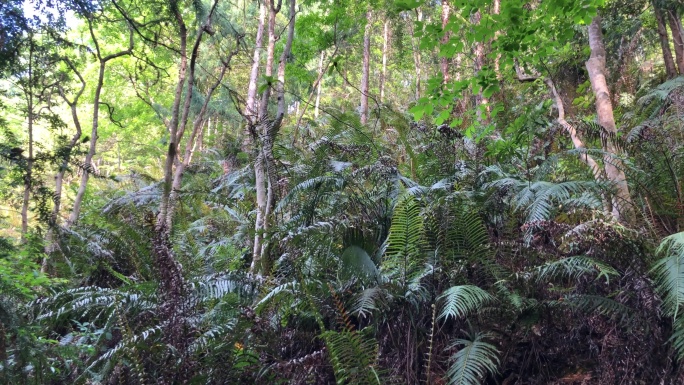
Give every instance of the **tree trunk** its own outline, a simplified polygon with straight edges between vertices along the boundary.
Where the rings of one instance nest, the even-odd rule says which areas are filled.
[[[574,148],[581,151],[587,150],[576,130],[575,127],[568,123],[565,118],[565,114],[563,102],[551,78],[547,78],[545,82],[549,88],[554,98],[558,112],[558,116],[557,121],[566,131],[572,140]],[[601,180],[601,170],[599,166],[592,156],[586,153],[580,155],[581,161],[585,163],[591,170],[596,180]]]
[[[263,240],[265,236],[266,208],[268,201],[268,179],[267,170],[268,166],[265,154],[269,149],[268,138],[267,139],[270,124],[267,120],[268,116],[268,106],[270,99],[272,84],[264,89],[261,99],[258,120],[258,124],[257,135],[254,139],[258,144],[257,154],[254,165],[257,212],[255,223],[255,232],[252,263],[250,267],[250,271],[255,273],[262,268],[262,250]],[[273,0],[269,0],[264,3],[269,4],[268,27],[268,42],[266,56],[266,64],[264,72],[265,77],[272,78],[276,36],[275,35],[275,22],[277,13],[280,9],[280,0],[276,9]]]
[[[61,209],[62,195],[65,174],[71,157],[71,153],[77,144],[82,134],[82,129],[77,110],[78,102],[85,89],[86,84],[80,73],[69,59],[64,60],[81,81],[81,88],[74,96],[73,100],[69,100],[64,89],[59,85],[59,91],[60,95],[70,109],[72,118],[76,131],[70,140],[67,152],[62,161],[55,177],[55,192],[53,198],[53,207],[50,218],[48,230],[46,237],[46,243],[45,250],[46,256],[49,256],[55,252],[57,248],[57,240],[55,235],[56,227],[59,226],[59,214]],[[47,257],[42,261],[41,272],[45,273],[47,270]]]
[[[171,226],[177,203],[179,194],[182,184],[182,179],[185,169],[189,166],[195,149],[197,144],[201,139],[203,131],[205,119],[205,115],[212,97],[215,91],[220,84],[227,70],[234,52],[229,56],[228,60],[223,63],[220,74],[215,82],[206,93],[204,102],[200,110],[193,123],[193,129],[189,137],[186,142],[185,150],[183,156],[183,160],[176,165],[169,202],[166,219],[166,226]]]
[[[483,42],[475,42],[473,49],[473,53],[474,57],[473,62],[473,68],[475,76],[477,76],[484,66],[485,52],[485,46]],[[480,90],[476,98],[476,112],[478,120],[482,123],[489,121],[489,112],[488,99],[483,96],[482,90]],[[479,10],[471,16],[471,22],[476,25],[480,24],[481,18],[481,14]]]
[[[676,62],[679,74],[684,74],[684,41],[683,30],[681,20],[678,13],[676,9],[670,9],[666,11],[668,20],[672,34],[673,38]]]
[[[501,80],[501,75],[500,64],[501,54],[497,54],[497,55],[494,61],[494,70],[497,77],[497,79]],[[494,15],[500,15],[501,0],[493,0],[493,4],[492,13]],[[496,30],[494,39],[497,39],[500,34],[500,31]]]
[[[249,152],[253,136],[258,113],[256,104],[257,86],[260,62],[260,58],[263,45],[263,35],[266,10],[267,5],[266,1],[262,1],[260,8],[259,18],[252,61],[252,65],[250,73],[245,109],[244,114],[247,119],[247,126],[243,136],[242,149],[243,152]]]
[[[414,63],[415,85],[415,98],[416,100],[420,99],[421,91],[421,78],[422,76],[421,71],[422,67],[421,58],[419,39],[415,38],[414,22],[410,19],[408,23],[409,30],[411,34],[412,47]],[[421,9],[417,7],[416,12],[417,21],[422,22],[423,18],[423,14]]]
[[[179,50],[180,60],[179,73],[173,102],[171,119],[168,124],[169,144],[164,169],[164,180],[162,196],[157,221],[157,231],[172,231],[172,222],[174,206],[177,200],[180,185],[174,169],[184,167],[178,157],[180,143],[184,135],[189,117],[194,85],[196,62],[199,56],[201,41],[204,33],[211,33],[212,16],[218,6],[218,0],[215,0],[206,18],[197,31],[189,59],[187,53],[187,28],[180,11],[175,10],[174,15],[179,27],[180,48]],[[180,105],[183,98],[183,89],[187,79],[187,88],[185,100],[181,113]]]
[[[323,60],[326,55],[325,51],[321,51],[321,55],[322,61],[321,60],[317,78],[312,87],[312,89],[303,107],[300,112],[300,102],[295,103],[297,104],[295,115],[298,117],[292,137],[291,143],[294,146],[297,140],[299,133],[299,128],[311,102],[315,95],[317,98],[317,102],[320,103],[320,96],[322,84],[323,77],[330,63],[323,64]],[[330,57],[334,57],[338,49],[336,49]]]
[[[170,231],[165,225],[169,203],[169,199],[173,180],[173,168],[177,153],[178,143],[176,143],[178,124],[184,83],[186,78],[188,62],[187,53],[187,29],[180,13],[176,12],[176,18],[179,28],[180,46],[179,50],[180,58],[177,83],[174,95],[174,101],[172,107],[171,118],[168,124],[169,142],[164,169],[164,180],[163,189],[157,223],[157,231],[165,230]]]
[[[612,214],[617,220],[631,221],[633,211],[630,193],[625,174],[622,168],[622,163],[616,155],[617,151],[612,141],[617,132],[609,90],[606,79],[606,55],[601,28],[601,19],[598,15],[593,20],[588,29],[589,40],[591,55],[586,65],[593,91],[595,95],[598,123],[606,130],[607,134],[603,144],[603,148],[606,153],[604,157],[604,165],[607,179],[614,184],[616,192],[612,200]]]
[[[34,118],[33,81],[33,54],[34,50],[33,35],[28,36],[30,40],[29,45],[28,86],[26,91],[27,97],[28,143],[28,154],[25,173],[24,174],[24,189],[21,213],[21,243],[26,242],[26,237],[28,230],[28,212],[31,188],[32,186],[32,171],[34,158],[33,155],[33,126]]]
[[[448,43],[450,38],[450,34],[445,29],[448,23],[450,14],[450,6],[448,0],[442,0],[441,20],[442,24],[442,28],[444,32],[444,36],[442,37],[441,42],[444,45]],[[440,58],[440,65],[443,78],[443,84],[447,84],[449,81],[449,58],[445,56]]]
[[[77,194],[75,198],[72,210],[66,225],[69,227],[77,222],[80,212],[81,206],[86,190],[89,177],[93,167],[92,161],[96,153],[96,149],[98,136],[100,98],[104,82],[104,77],[106,66],[108,62],[119,57],[131,54],[133,49],[133,29],[129,27],[129,35],[128,48],[113,54],[103,57],[97,38],[95,36],[92,24],[92,20],[88,19],[88,25],[89,31],[92,38],[99,64],[98,80],[96,85],[93,103],[93,112],[91,134],[89,148],[83,164],[83,172]]]
[[[98,79],[93,104],[93,114],[89,149],[84,161],[80,184],[73,205],[72,211],[66,225],[71,226],[77,222],[80,212],[81,206],[85,193],[90,174],[92,171],[92,160],[96,153],[96,149],[98,136],[99,118],[99,108],[101,91],[103,86],[106,62],[100,60]]]
[[[385,91],[387,70],[387,62],[389,46],[389,20],[390,19],[386,18],[384,24],[383,38],[382,59],[382,68],[380,78],[379,93],[380,103],[384,102]]]
[[[259,119],[261,126],[259,132],[260,146],[254,166],[255,173],[257,208],[257,219],[255,225],[255,235],[253,253],[253,258],[249,272],[256,273],[267,270],[265,264],[268,253],[268,231],[270,230],[272,213],[275,206],[277,182],[275,163],[273,155],[273,143],[280,127],[286,110],[284,85],[286,63],[289,58],[294,33],[296,9],[296,0],[290,0],[288,33],[286,43],[278,64],[276,89],[277,105],[276,115],[272,120],[268,119],[268,105],[271,94],[271,86],[263,92]],[[280,10],[282,2],[278,0],[277,7],[272,0],[270,4],[268,32],[269,36],[269,45],[267,49],[266,67],[265,74],[271,78],[273,71],[275,39],[275,16]]]
[[[665,18],[662,9],[654,3],[653,4],[654,13],[657,24],[657,31],[659,36],[666,73],[667,78],[671,79],[677,76],[677,72],[670,47]]]
[[[325,55],[325,51],[322,51],[320,57],[318,69],[318,73],[319,75],[317,83],[315,86],[316,94],[314,114],[314,119],[318,119],[319,115],[320,97],[321,99],[322,84],[323,64]]]
[[[372,28],[372,10],[369,8],[366,14],[366,23],[364,35],[364,43],[361,86],[361,99],[360,106],[361,112],[360,119],[362,124],[367,124],[368,122],[369,107],[368,106],[369,84],[370,60],[370,44]]]

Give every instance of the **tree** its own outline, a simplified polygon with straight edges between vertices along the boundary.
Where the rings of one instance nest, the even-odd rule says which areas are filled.
[[[372,10],[369,8],[366,13],[366,23],[364,31],[363,46],[363,50],[362,73],[360,89],[361,98],[360,105],[360,118],[362,124],[368,124],[369,105],[368,107],[369,87],[370,65],[372,24],[373,20]]]
[[[589,43],[591,50],[591,58],[585,63],[596,99],[596,109],[598,122],[606,132],[604,164],[606,176],[615,186],[616,192],[612,202],[612,215],[618,219],[628,221],[633,220],[633,212],[631,196],[622,163],[618,156],[614,142],[617,135],[617,131],[606,75],[606,54],[601,27],[601,18],[597,15],[588,27]]]
[[[666,17],[661,9],[654,0],[652,3],[654,12],[656,19],[657,31],[659,36],[667,78],[673,78],[677,76],[677,70],[670,48],[670,44],[667,30]]]
[[[72,225],[78,221],[81,207],[88,183],[89,177],[93,170],[92,166],[92,162],[97,150],[99,119],[100,119],[99,112],[101,104],[101,95],[104,84],[105,74],[107,63],[115,59],[131,54],[134,47],[133,28],[129,26],[127,48],[110,54],[106,54],[102,51],[94,30],[94,17],[93,13],[86,15],[89,33],[95,48],[94,54],[99,66],[97,82],[95,88],[92,106],[93,110],[90,137],[89,149],[86,155],[83,163],[84,167],[79,188],[73,203],[72,210],[67,222],[67,227]]]

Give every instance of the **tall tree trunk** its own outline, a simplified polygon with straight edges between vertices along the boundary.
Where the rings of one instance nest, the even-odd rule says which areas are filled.
[[[652,3],[657,24],[657,31],[659,36],[667,78],[670,79],[677,76],[677,71],[670,47],[665,18],[663,11],[654,1]]]
[[[215,0],[206,18],[199,27],[195,37],[190,56],[187,55],[187,28],[180,12],[175,9],[174,13],[179,29],[180,47],[179,51],[180,59],[179,73],[172,108],[172,115],[168,124],[169,144],[164,169],[164,183],[157,223],[158,231],[172,231],[172,222],[174,206],[177,200],[180,186],[176,184],[174,168],[183,167],[178,156],[180,142],[183,138],[189,117],[194,85],[196,64],[199,54],[202,38],[205,33],[212,33],[211,25],[213,16],[219,1]],[[187,81],[187,89],[182,111],[181,110],[181,102],[183,98],[183,89]]]
[[[317,82],[316,86],[315,84],[316,95],[314,113],[314,118],[318,120],[319,114],[319,110],[322,87],[323,81],[322,83],[323,66],[325,54],[325,51],[322,51],[320,56],[318,68],[318,72],[319,76]]]
[[[248,87],[245,109],[244,114],[247,119],[247,126],[243,136],[242,149],[243,152],[249,152],[251,146],[252,138],[255,134],[254,131],[258,113],[256,104],[257,98],[257,86],[260,63],[261,52],[263,47],[263,37],[265,17],[266,17],[267,5],[266,1],[262,1],[261,3],[254,49]]]
[[[366,23],[364,35],[363,56],[361,88],[361,100],[360,104],[361,112],[360,119],[362,124],[367,124],[368,122],[369,106],[368,108],[369,85],[370,59],[370,46],[372,27],[372,11],[369,7],[366,14]]]
[[[92,123],[89,149],[83,164],[83,171],[80,184],[74,202],[72,210],[66,225],[68,227],[76,223],[80,214],[81,206],[86,190],[90,174],[92,171],[92,161],[96,153],[96,149],[98,137],[100,97],[104,83],[104,76],[107,63],[114,59],[131,54],[133,49],[133,29],[129,26],[129,35],[128,48],[124,50],[103,57],[99,44],[93,29],[92,20],[88,19],[88,27],[95,49],[99,64],[98,79],[94,94]]]
[[[276,202],[276,190],[278,186],[278,178],[273,151],[273,145],[282,123],[286,111],[285,94],[285,76],[286,64],[289,59],[294,36],[296,9],[296,0],[290,0],[288,13],[289,19],[288,32],[284,49],[280,58],[277,71],[277,80],[276,89],[277,107],[276,114],[271,124],[264,133],[265,142],[262,147],[264,151],[264,158],[266,162],[266,171],[268,176],[267,185],[267,202],[265,210],[261,256],[262,263],[268,256],[269,243],[267,236],[273,223],[273,213]]]
[[[76,131],[68,143],[67,151],[55,176],[55,192],[53,198],[53,203],[46,240],[45,252],[46,256],[43,260],[41,267],[41,272],[46,273],[48,265],[48,257],[56,251],[57,247],[57,241],[55,233],[57,226],[59,226],[59,214],[61,210],[62,194],[65,174],[71,157],[71,153],[79,141],[82,134],[82,129],[78,115],[77,109],[79,100],[85,89],[86,83],[81,74],[69,59],[63,59],[80,80],[81,87],[70,101],[65,90],[58,84],[60,95],[70,109],[71,115]]]
[[[231,58],[237,52],[235,51],[230,54],[227,60],[223,62],[221,71],[216,80],[207,91],[203,104],[193,123],[193,129],[188,139],[187,139],[182,161],[177,164],[175,169],[168,209],[166,219],[166,226],[171,226],[177,203],[179,194],[182,184],[182,179],[185,169],[189,166],[195,149],[197,144],[201,139],[203,131],[205,119],[205,115],[212,97],[215,91],[220,84],[230,64]]]
[[[27,98],[28,154],[25,173],[24,174],[24,189],[21,213],[21,241],[26,243],[26,237],[28,230],[28,212],[31,188],[32,186],[32,176],[34,156],[33,155],[33,134],[34,112],[33,85],[33,59],[34,47],[33,34],[30,34],[29,41],[28,86],[26,90]]]
[[[446,27],[448,23],[450,14],[450,5],[448,0],[442,0],[441,19],[442,24],[442,28],[444,32],[444,36],[442,37],[441,42],[443,45],[448,43],[450,39],[450,33],[446,32]],[[445,56],[440,58],[440,66],[442,74],[443,80],[443,84],[447,84],[449,81],[449,58]]]
[[[296,102],[296,110],[295,115],[298,117],[292,137],[292,146],[296,143],[299,133],[299,128],[311,102],[315,95],[317,97],[318,105],[320,105],[320,97],[321,89],[318,87],[322,87],[323,77],[329,66],[330,62],[329,60],[327,64],[323,64],[323,60],[326,55],[325,50],[321,52],[321,60],[317,78],[312,87],[312,89],[303,107],[300,112],[300,102]],[[338,48],[336,48],[330,57],[335,57]]]
[[[382,68],[380,78],[379,93],[380,103],[384,102],[387,72],[387,65],[389,46],[389,18],[386,18],[384,24],[383,38],[382,59]]]
[[[666,12],[673,38],[676,62],[679,74],[684,74],[684,40],[682,24],[680,17],[676,9],[668,9]]]
[[[631,221],[633,211],[630,193],[622,163],[616,155],[617,151],[612,139],[617,133],[606,75],[606,55],[601,28],[601,19],[598,15],[593,20],[588,29],[589,43],[591,50],[591,55],[586,65],[596,101],[596,107],[598,122],[607,132],[606,138],[603,142],[605,154],[604,159],[604,166],[607,179],[614,184],[616,192],[612,200],[612,215],[619,220],[626,221]]]
[[[474,57],[473,62],[473,66],[474,74],[477,76],[484,66],[485,52],[485,47],[484,42],[475,42],[473,49],[473,53]],[[480,90],[476,98],[476,113],[479,121],[483,123],[489,120],[489,113],[488,100],[483,95],[482,90]],[[471,22],[476,25],[480,24],[481,18],[481,13],[478,9],[471,17]]]
[[[497,55],[494,61],[494,68],[497,79],[501,80],[501,75],[500,64],[501,54],[497,54]],[[499,15],[500,13],[501,4],[501,0],[493,0],[492,13],[494,15]],[[496,30],[494,39],[498,38],[500,34],[500,31]]]
[[[180,58],[177,82],[171,112],[171,117],[168,123],[169,143],[164,166],[164,181],[161,202],[157,222],[157,231],[171,231],[166,225],[166,220],[169,203],[169,199],[173,181],[173,168],[177,155],[178,144],[176,141],[179,122],[180,108],[183,93],[183,89],[187,75],[188,64],[187,47],[187,28],[181,14],[177,11],[174,15],[178,24],[180,44],[178,50]]]
[[[256,159],[254,164],[257,211],[255,226],[255,232],[252,263],[250,267],[250,272],[255,272],[262,268],[262,250],[263,240],[265,236],[266,208],[268,201],[268,161],[265,154],[268,150],[269,145],[267,136],[269,131],[268,112],[268,106],[271,94],[271,88],[275,85],[272,84],[265,88],[262,94],[259,111],[257,135],[254,139],[258,146]],[[272,0],[266,0],[265,3],[268,4],[268,41],[266,55],[266,64],[264,72],[264,76],[272,79],[276,36],[275,35],[275,26],[276,16],[280,9],[281,4],[281,0],[279,0],[277,8]]]
[[[275,206],[277,179],[273,149],[273,143],[280,127],[285,113],[285,71],[286,63],[289,58],[294,32],[296,8],[295,0],[290,0],[288,33],[285,47],[281,55],[277,71],[277,83],[273,85],[276,89],[277,105],[276,115],[272,120],[268,118],[268,106],[271,94],[271,87],[266,88],[262,96],[259,120],[260,124],[259,137],[260,144],[254,166],[255,174],[257,209],[257,217],[255,225],[255,235],[253,253],[253,258],[250,268],[252,274],[267,270],[265,264],[268,253],[268,233],[270,229],[272,218],[272,212]],[[267,53],[265,75],[272,78],[276,37],[275,32],[275,16],[280,10],[283,0],[279,0],[276,6],[272,0],[270,2],[268,31],[269,35],[269,44],[267,48]]]
[[[422,76],[421,72],[422,66],[422,60],[420,50],[420,41],[415,37],[414,22],[411,20],[409,20],[408,25],[411,36],[412,46],[412,50],[414,62],[415,86],[415,98],[416,100],[420,99],[421,91],[421,80]],[[418,22],[422,22],[423,18],[422,8],[416,8],[416,17]]]
[[[84,161],[80,184],[73,205],[72,211],[66,225],[71,226],[77,222],[80,212],[81,206],[85,193],[90,174],[93,171],[92,166],[92,160],[96,153],[96,149],[98,136],[99,118],[99,108],[101,91],[104,81],[104,77],[106,62],[100,61],[97,85],[95,91],[95,95],[93,105],[93,114],[90,140],[89,145],[89,149]]]

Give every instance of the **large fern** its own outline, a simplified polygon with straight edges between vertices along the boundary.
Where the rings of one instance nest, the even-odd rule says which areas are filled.
[[[657,250],[657,254],[662,255],[662,258],[656,262],[651,271],[655,279],[657,292],[659,293],[663,301],[662,306],[664,310],[673,320],[673,334],[671,339],[677,355],[680,360],[684,358],[684,317],[681,316],[681,309],[684,305],[684,232],[680,232],[669,236],[663,239]]]
[[[409,277],[416,268],[423,265],[425,248],[424,225],[419,204],[414,196],[408,194],[403,196],[397,203],[386,243],[385,254],[382,267],[387,270],[393,271],[402,284],[406,284]]]

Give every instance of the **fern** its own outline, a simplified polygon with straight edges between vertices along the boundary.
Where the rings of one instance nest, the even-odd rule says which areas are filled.
[[[474,333],[469,335],[467,339],[459,339],[455,341],[451,347],[463,346],[460,350],[451,357],[452,363],[447,372],[448,382],[449,385],[473,385],[482,384],[487,374],[496,374],[498,371],[497,367],[499,364],[498,351],[495,346],[483,341],[493,336],[487,333]]]
[[[487,304],[494,302],[495,298],[488,293],[477,286],[469,285],[453,286],[445,291],[437,298],[444,303],[439,315],[437,319],[460,318],[465,317],[469,314],[476,311]]]
[[[676,354],[680,360],[684,359],[684,324],[683,317],[680,316],[680,309],[684,304],[684,232],[680,232],[669,236],[663,239],[656,251],[660,255],[664,255],[661,259],[657,261],[652,270],[656,284],[656,289],[663,301],[662,305],[665,311],[673,320],[673,334],[671,338]]]
[[[635,318],[635,310],[617,301],[603,296],[582,294],[584,295],[571,295],[566,297],[562,303],[570,305],[587,314],[595,313],[615,319],[621,324],[625,326]]]
[[[384,288],[378,287],[372,287],[364,290],[358,294],[350,309],[350,313],[355,314],[362,318],[381,308],[380,304],[388,294]]]
[[[400,282],[405,285],[409,277],[416,267],[422,265],[424,251],[426,247],[424,233],[424,224],[421,216],[420,209],[415,197],[411,195],[406,195],[397,202],[397,203],[386,243],[385,256],[383,263],[383,268],[396,272],[400,278]]]
[[[603,277],[608,283],[611,277],[620,276],[619,272],[612,267],[600,261],[583,256],[573,256],[550,262],[536,268],[537,281],[544,281],[561,278],[576,280],[587,274],[598,274],[597,279]]]
[[[335,331],[329,330],[321,333],[332,359],[337,384],[375,384],[380,385],[382,383],[376,370],[376,365],[378,348],[376,341],[363,335],[364,330],[360,332],[355,329],[347,312],[342,302],[333,289],[329,284],[330,291],[337,309],[339,321],[342,331]]]

